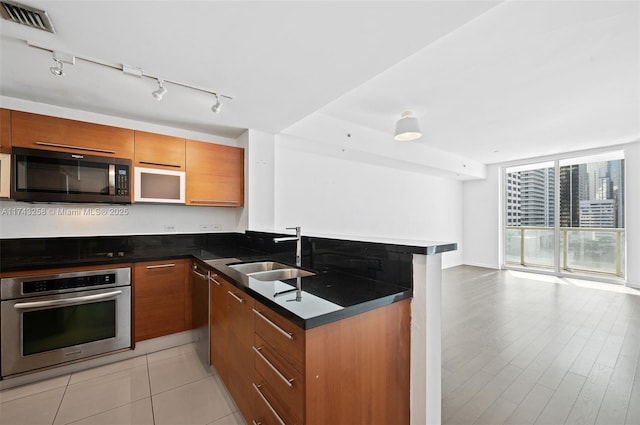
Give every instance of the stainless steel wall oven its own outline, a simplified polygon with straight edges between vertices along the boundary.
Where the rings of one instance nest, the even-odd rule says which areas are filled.
[[[131,268],[119,268],[6,278],[0,281],[1,366],[2,377],[7,377],[131,347]]]

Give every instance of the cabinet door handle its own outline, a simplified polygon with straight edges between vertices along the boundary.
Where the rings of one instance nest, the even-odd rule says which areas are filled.
[[[219,281],[215,279],[216,275],[212,275],[214,274],[210,275],[209,279],[215,283],[216,285],[221,286],[222,286],[222,282],[219,282]]]
[[[192,273],[193,273],[200,277],[201,279],[206,280],[207,278],[207,276],[206,275],[201,273],[197,271],[197,265],[194,264],[192,268]]]
[[[230,291],[227,291],[229,295],[230,295],[238,301],[238,302],[243,303],[245,302],[245,300],[237,296],[237,295]]]
[[[276,418],[280,424],[281,425],[286,425],[285,423],[272,406],[264,395],[260,390],[261,385],[256,385],[255,383],[251,383],[256,391],[266,405]]]
[[[252,346],[253,349],[264,362],[271,368],[286,385],[290,388],[292,387],[294,380],[294,378],[288,379],[262,354],[261,351],[263,347],[258,348],[254,346]]]
[[[256,309],[252,309],[254,313],[260,317],[262,319],[269,324],[284,336],[292,341],[293,337],[293,333],[291,333],[287,332],[280,327],[257,310]]]
[[[256,420],[252,420],[252,425],[262,425],[262,423],[260,422],[256,422]]]
[[[104,153],[115,154],[116,152],[112,150],[101,149],[99,148],[86,147],[70,145],[54,143],[36,141],[35,144],[37,145],[53,147],[65,148],[79,150],[95,152],[100,152]]]
[[[139,161],[139,163],[144,164],[151,165],[155,165],[169,167],[177,168],[181,168],[181,165],[166,163],[155,162],[147,161]]]
[[[169,263],[169,264],[151,265],[146,266],[147,269],[152,269],[165,268],[174,267],[177,265],[174,263]]]
[[[194,199],[190,200],[191,203],[202,204],[220,203],[235,204],[239,204],[239,201],[235,200],[197,200]]]

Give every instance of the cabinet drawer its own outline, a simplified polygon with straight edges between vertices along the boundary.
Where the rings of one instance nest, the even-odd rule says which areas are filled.
[[[304,372],[304,349],[305,345],[304,338],[304,330],[298,327],[286,319],[256,301],[253,311],[255,316],[255,332],[264,340],[288,362],[292,364],[298,371]]]
[[[292,413],[298,417],[303,417],[304,395],[304,384],[303,375],[299,372],[270,347],[263,339],[256,335],[252,349],[254,354],[254,363],[255,371],[267,382],[278,398]]]
[[[266,380],[258,374],[256,374],[256,381],[252,384],[254,395],[254,406],[253,417],[248,419],[250,425],[258,424],[263,425],[301,425],[302,421],[291,414],[286,410],[284,406],[277,398],[274,392]]]

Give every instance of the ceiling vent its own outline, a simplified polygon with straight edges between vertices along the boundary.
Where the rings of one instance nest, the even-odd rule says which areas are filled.
[[[2,7],[0,9],[0,15],[5,19],[20,24],[52,33],[55,33],[53,25],[48,15],[45,11],[34,8],[10,1],[2,0],[0,3]]]

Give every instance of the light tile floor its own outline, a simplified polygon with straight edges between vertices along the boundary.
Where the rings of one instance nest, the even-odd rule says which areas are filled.
[[[160,424],[175,425],[197,424],[204,425],[244,425],[245,423],[225,387],[212,369],[204,367],[199,361],[193,343],[174,348],[40,382],[0,391],[0,425],[34,425],[38,424],[57,425],[69,424],[80,425]]]

